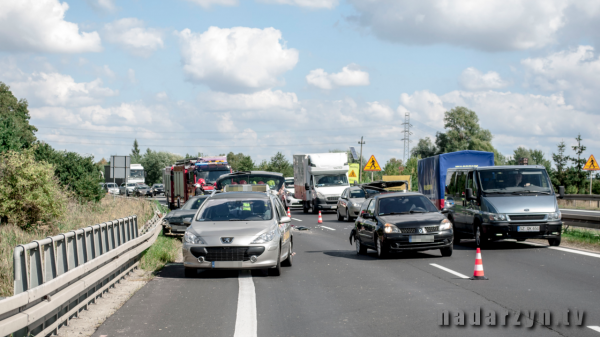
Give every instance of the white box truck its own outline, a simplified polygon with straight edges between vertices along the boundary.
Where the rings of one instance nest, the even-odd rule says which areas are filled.
[[[294,178],[295,198],[302,200],[304,213],[308,213],[310,208],[315,215],[320,210],[336,210],[338,200],[344,190],[349,187],[348,176],[349,167],[347,153],[323,153],[319,154],[308,154],[294,155]]]

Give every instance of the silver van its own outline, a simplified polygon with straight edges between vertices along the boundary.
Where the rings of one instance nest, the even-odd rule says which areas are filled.
[[[475,238],[478,247],[491,240],[514,239],[521,241],[528,239],[547,239],[551,246],[560,246],[562,227],[561,216],[556,199],[564,197],[564,188],[560,187],[558,196],[554,191],[544,166],[497,166],[448,169],[446,180],[445,203],[445,210],[448,214],[448,219],[454,224],[455,242],[460,243],[461,239]]]

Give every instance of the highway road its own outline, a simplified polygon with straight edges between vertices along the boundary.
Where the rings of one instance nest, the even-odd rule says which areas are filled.
[[[335,221],[335,213],[323,214],[323,225],[317,225],[317,216],[292,211],[293,225],[310,227],[308,231],[294,231],[295,253],[294,266],[284,268],[281,277],[270,277],[259,271],[248,272],[207,270],[199,272],[196,278],[184,278],[182,264],[170,264],[154,279],[132,296],[129,301],[99,327],[94,336],[318,336],[596,336],[600,336],[600,255],[557,247],[509,241],[494,243],[481,252],[487,281],[469,281],[474,269],[475,247],[473,242],[455,245],[453,257],[443,258],[438,251],[398,254],[380,261],[371,250],[367,256],[358,256],[348,240],[352,223]],[[550,326],[540,326],[542,310],[547,310],[551,315]],[[450,326],[439,326],[439,315],[444,311],[449,312]],[[472,325],[470,317],[481,308],[481,326]],[[454,315],[465,312],[465,326],[456,326]],[[495,326],[485,319],[489,312],[496,312]],[[568,310],[569,325],[565,326],[563,318]],[[578,326],[577,311],[584,317]],[[531,321],[524,315],[535,315]],[[507,318],[502,326],[502,316]]]

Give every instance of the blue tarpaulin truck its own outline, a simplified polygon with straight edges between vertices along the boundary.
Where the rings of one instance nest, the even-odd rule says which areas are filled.
[[[444,209],[445,198],[446,176],[448,169],[473,167],[490,166],[494,166],[494,154],[490,152],[466,150],[437,155],[432,157],[425,158],[418,161],[418,180],[419,192],[423,194],[427,197],[440,209]]]

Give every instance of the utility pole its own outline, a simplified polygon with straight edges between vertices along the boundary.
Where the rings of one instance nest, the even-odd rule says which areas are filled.
[[[404,130],[401,132],[405,135],[403,139],[400,139],[404,141],[404,153],[403,164],[406,165],[407,156],[410,157],[409,146],[410,141],[411,143],[410,136],[414,133],[410,132],[410,127],[413,127],[410,123],[410,112],[406,111],[408,112],[405,112],[405,122],[401,124],[404,126]]]
[[[362,181],[361,179],[362,173],[362,147],[365,142],[364,143],[362,135],[361,137],[361,141],[357,143],[361,145],[360,156],[359,161],[360,159],[359,176],[359,183],[363,182]]]

